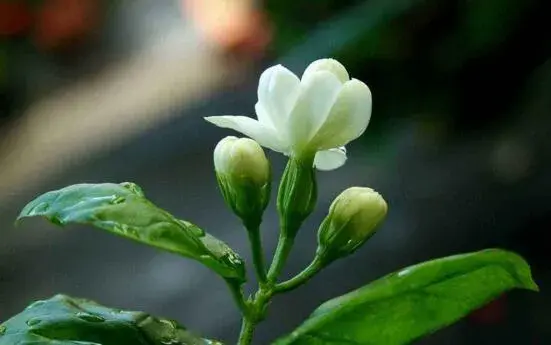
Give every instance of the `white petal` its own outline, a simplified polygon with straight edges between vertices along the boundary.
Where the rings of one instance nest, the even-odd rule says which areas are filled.
[[[341,83],[345,83],[350,79],[347,71],[345,67],[335,59],[320,59],[313,62],[307,67],[303,74],[302,79],[308,78],[311,75],[316,72],[322,71],[326,71],[332,73],[338,78]]]
[[[258,102],[255,105],[255,111],[257,115],[258,121],[263,125],[267,127],[269,127],[273,129],[273,131],[277,133],[278,137],[285,141],[287,137],[288,137],[286,132],[284,131],[278,131],[272,121],[271,116],[266,109],[262,103]]]
[[[354,79],[344,84],[334,104],[326,121],[316,134],[312,141],[312,145],[321,150],[342,146],[359,137],[364,132],[368,125],[371,116],[372,104],[372,98],[371,93],[367,85],[357,79]]]
[[[332,73],[325,71],[321,71],[313,74],[307,79],[301,82],[300,92],[298,98],[289,118],[288,125],[289,141],[295,153],[308,148],[307,146],[310,140],[325,121],[337,97],[342,85],[336,77]]]
[[[275,127],[274,127],[271,119],[270,116],[264,106],[259,102],[258,101],[255,105],[255,111],[259,122],[263,123],[261,124],[269,125],[275,129]]]
[[[346,154],[346,150],[344,146],[342,147],[317,152],[315,156],[314,162],[314,166],[319,170],[332,170],[336,169],[340,167],[345,163],[347,158]]]
[[[258,92],[258,102],[259,106],[262,110],[257,110],[258,120],[264,123],[269,123],[279,132],[285,132],[285,124],[298,96],[300,81],[298,77],[290,71],[281,65],[277,65],[267,69],[262,74],[259,81]]]
[[[264,125],[258,121],[245,116],[211,116],[204,119],[218,127],[231,129],[235,130],[253,139],[263,146],[278,152],[285,152],[287,151],[285,146],[279,139],[273,128]]]

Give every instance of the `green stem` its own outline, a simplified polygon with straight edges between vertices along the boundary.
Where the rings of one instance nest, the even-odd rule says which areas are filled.
[[[273,292],[276,294],[290,291],[304,284],[308,281],[321,270],[324,266],[317,255],[314,259],[304,270],[294,277],[288,280],[278,284],[274,285]]]
[[[313,164],[314,154],[302,159],[291,158],[286,167],[280,183],[277,200],[277,207],[280,218],[281,228],[277,247],[267,275],[259,228],[261,220],[248,219],[245,224],[251,245],[254,265],[259,284],[259,288],[252,298],[245,302],[242,291],[234,292],[237,301],[241,300],[243,305],[240,306],[243,316],[242,326],[237,345],[247,345],[251,344],[255,326],[265,318],[269,304],[275,293],[295,288],[305,282],[321,269],[321,265],[316,260],[295,278],[281,284],[276,283],[278,278],[281,273],[293,247],[295,237],[302,223],[313,211],[317,197],[317,186]]]
[[[285,264],[293,246],[294,242],[294,238],[284,236],[283,230],[280,234],[279,239],[271,266],[269,270],[268,277],[269,282],[275,282],[280,274]]]
[[[267,282],[266,269],[264,254],[260,233],[259,226],[246,226],[252,253],[253,259],[253,263],[258,281],[260,286],[264,286]]]
[[[246,317],[244,317],[242,321],[242,325],[238,340],[238,345],[247,345],[251,344],[254,331],[255,324],[252,322]]]

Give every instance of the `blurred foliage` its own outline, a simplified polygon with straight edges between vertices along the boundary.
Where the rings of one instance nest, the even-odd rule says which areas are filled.
[[[485,127],[510,116],[518,115],[517,103],[527,82],[538,66],[543,64],[551,57],[551,41],[546,33],[551,32],[551,25],[548,16],[551,5],[547,0],[416,0],[322,1],[316,2],[267,0],[266,7],[277,31],[274,47],[276,54],[291,55],[293,61],[306,61],[317,57],[331,55],[341,60],[352,71],[352,75],[366,81],[376,96],[374,125],[396,117],[412,117],[418,121],[422,135],[441,137],[460,132],[466,127]]]
[[[341,60],[355,77],[367,81],[376,97],[374,127],[381,125],[388,119],[411,118],[417,121],[421,135],[440,139],[471,126],[484,127],[518,114],[521,94],[538,67],[551,58],[550,22],[547,17],[551,9],[551,3],[545,0],[318,0],[264,0],[264,7],[276,31],[272,47],[275,55],[283,57],[282,62],[298,70],[315,57],[333,56]],[[16,57],[25,57],[27,65],[51,58],[52,52],[65,51],[59,48],[75,42],[74,37],[85,37],[100,20],[78,20],[88,17],[81,14],[98,11],[82,5],[90,1],[64,0],[0,0],[0,6],[23,3],[33,15],[30,24],[17,26],[21,31],[7,35],[0,35],[0,113],[0,117],[12,112],[22,103],[30,83],[26,72],[17,70],[26,64]],[[94,2],[105,14],[116,1],[103,0]],[[37,20],[40,15],[59,18],[55,20]],[[29,61],[32,52],[43,57]],[[27,21],[19,8],[21,24]],[[41,30],[37,30],[38,23],[43,23]],[[51,23],[66,23],[63,27]]]
[[[267,0],[265,3],[265,10],[267,11],[277,27],[277,36],[274,45],[275,49],[279,52],[287,51],[295,45],[301,43],[307,36],[310,30],[318,24],[323,21],[331,19],[334,15],[351,6],[363,2],[357,0],[349,1],[327,0],[311,1],[279,0]]]
[[[75,52],[88,49],[91,41],[97,35],[101,28],[103,14],[107,12],[112,2],[107,0],[0,0],[0,124],[27,101],[28,96],[34,92],[36,81],[43,77],[44,73],[40,76],[33,73],[42,69],[55,69],[55,64],[51,64],[52,60],[65,61],[82,57]],[[52,85],[44,89],[50,90]]]

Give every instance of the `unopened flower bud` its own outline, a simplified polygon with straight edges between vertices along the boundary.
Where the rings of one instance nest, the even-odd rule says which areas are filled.
[[[351,187],[342,192],[334,201],[330,207],[329,213],[320,226],[318,233],[318,244],[317,255],[320,260],[326,264],[334,260],[348,255],[352,253],[357,249],[374,234],[379,224],[381,224],[385,217],[387,212],[387,204],[381,195],[372,189],[361,187]]]
[[[271,179],[270,164],[259,144],[254,140],[247,138],[238,138],[229,135],[218,143],[214,151],[214,162],[217,179],[224,199],[233,211],[237,215],[246,223],[259,223],[263,213],[269,201],[271,185]]]
[[[300,160],[295,158],[290,158],[283,174],[278,193],[277,205],[279,214],[282,222],[282,236],[288,238],[294,238],[303,221],[311,214],[315,206],[317,198],[317,184],[315,174],[315,170],[312,163],[312,156],[304,160]]]

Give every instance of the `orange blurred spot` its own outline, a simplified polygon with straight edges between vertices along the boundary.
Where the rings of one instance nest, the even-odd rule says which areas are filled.
[[[43,6],[37,14],[35,41],[38,46],[45,49],[53,49],[65,47],[78,42],[89,36],[97,26],[99,18],[100,6],[100,2],[92,0],[51,0],[45,2]]]
[[[18,35],[26,32],[30,28],[32,21],[31,11],[25,3],[21,2],[8,1],[0,2],[0,37],[3,36],[8,37]]]
[[[243,53],[255,56],[261,54],[268,45],[271,39],[271,31],[266,16],[259,10],[254,8],[252,0],[182,0],[183,14],[191,19],[205,39],[215,44],[225,50],[231,52]]]

